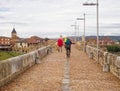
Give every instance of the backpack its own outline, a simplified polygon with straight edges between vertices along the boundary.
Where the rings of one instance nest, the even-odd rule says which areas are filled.
[[[71,43],[69,39],[67,39],[65,44],[68,45],[72,44]]]

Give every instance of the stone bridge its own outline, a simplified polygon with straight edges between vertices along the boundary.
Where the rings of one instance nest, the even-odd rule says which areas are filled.
[[[116,56],[96,49],[89,46],[86,46],[86,52],[84,52],[75,48],[75,45],[72,46],[71,54],[70,59],[66,58],[66,53],[64,47],[62,52],[52,51],[50,46],[48,46],[30,53],[17,57],[6,60],[0,63],[0,87],[1,85],[0,91],[120,91],[120,62],[119,57]],[[99,61],[96,61],[97,51],[99,51]]]

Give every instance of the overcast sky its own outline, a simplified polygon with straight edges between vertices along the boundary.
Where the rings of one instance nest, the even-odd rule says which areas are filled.
[[[82,4],[86,2],[91,3],[91,2],[96,3],[96,0],[0,0],[0,36],[11,36],[11,32],[14,26],[16,30],[19,37],[23,37],[24,38],[29,37],[33,35],[36,35],[42,37],[58,37],[62,34],[64,36],[75,35],[75,31],[73,26],[72,28],[71,25],[74,25],[74,23],[78,17],[83,18],[83,14],[86,13],[86,35],[96,35],[96,6],[83,6]],[[120,0],[99,0],[99,18],[100,28],[99,35],[120,35]],[[83,35],[83,21],[81,20],[76,23],[80,25],[79,35]]]

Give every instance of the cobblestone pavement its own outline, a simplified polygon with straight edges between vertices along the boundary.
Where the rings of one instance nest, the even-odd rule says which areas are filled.
[[[71,91],[120,91],[120,80],[110,73],[108,72],[103,72],[102,70],[102,66],[99,65],[101,64],[99,64],[94,60],[89,59],[88,57],[89,56],[84,53],[80,51],[80,53],[78,50],[74,49],[72,52],[72,56],[70,60],[70,78],[71,82],[70,83]]]
[[[80,51],[79,51],[73,47],[72,48],[71,56],[70,58],[68,63],[69,63],[69,75],[64,75],[68,72],[64,71],[68,69],[67,67],[65,67],[67,59],[66,60],[65,50],[61,53],[56,52],[56,51],[44,58],[40,64],[37,64],[32,67],[23,73],[17,78],[9,84],[1,88],[0,91],[62,91],[62,89],[64,82],[65,78],[66,78],[69,76],[69,91],[120,91],[120,80],[118,79],[110,73],[102,72],[102,67],[93,60],[90,60],[86,54]],[[67,89],[66,91],[68,91]]]
[[[40,64],[37,64],[32,67],[26,71],[22,74],[16,79],[11,83],[2,88],[1,91],[61,91],[63,76],[64,78],[64,67],[66,59],[65,57],[65,53],[64,52],[62,53],[58,53],[57,51],[53,53],[48,55],[48,56],[44,58]]]

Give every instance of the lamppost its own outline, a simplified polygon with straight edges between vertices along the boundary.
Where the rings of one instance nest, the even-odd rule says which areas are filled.
[[[96,3],[85,3],[82,5],[87,6],[96,6],[97,17],[96,21],[97,19],[97,62],[99,62],[98,55],[99,43],[99,9],[98,5],[99,7],[98,0],[96,0]]]
[[[86,21],[85,16],[85,12],[84,14],[84,18],[77,18],[77,20],[84,20],[84,32],[83,36],[84,40],[83,39],[84,44],[84,48],[83,49],[85,53],[85,40],[86,42],[85,35],[85,19]]]
[[[77,40],[76,34],[77,28],[77,23],[75,21],[75,24],[70,26],[74,27],[75,31],[75,43]]]
[[[77,25],[78,33],[78,40],[77,38],[78,42],[80,37],[79,32],[79,24]]]

